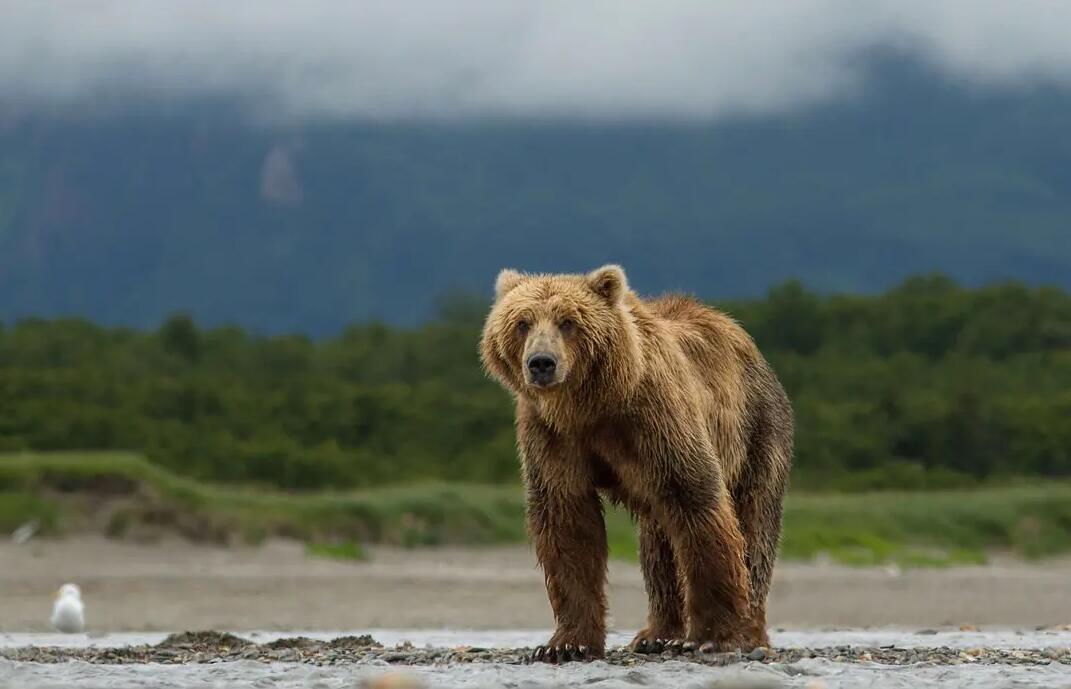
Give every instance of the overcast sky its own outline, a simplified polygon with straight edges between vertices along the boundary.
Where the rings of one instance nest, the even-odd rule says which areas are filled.
[[[391,117],[481,115],[709,118],[731,113],[771,112],[850,95],[867,76],[858,56],[872,48],[890,48],[914,55],[951,78],[989,88],[1041,81],[1071,86],[1071,0],[649,0],[388,0],[381,2],[333,0],[0,0],[0,99],[21,110],[74,108],[99,99],[171,100],[222,94],[238,95],[283,116]]]

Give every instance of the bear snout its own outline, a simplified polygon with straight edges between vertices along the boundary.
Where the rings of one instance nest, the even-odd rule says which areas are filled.
[[[532,354],[527,360],[526,364],[529,374],[529,382],[535,385],[542,387],[548,386],[556,382],[555,377],[557,366],[557,360],[552,354],[540,352]]]

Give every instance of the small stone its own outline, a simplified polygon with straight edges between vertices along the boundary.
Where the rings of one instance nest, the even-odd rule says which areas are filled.
[[[757,647],[747,654],[747,659],[753,661],[762,661],[766,659],[768,654],[767,649],[763,647]]]
[[[968,623],[960,624],[959,631],[964,632],[976,632],[980,630],[976,625]]]

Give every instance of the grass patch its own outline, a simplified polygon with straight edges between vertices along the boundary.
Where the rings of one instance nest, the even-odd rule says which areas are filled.
[[[257,542],[269,536],[283,536],[310,542],[352,541],[417,546],[451,543],[494,543],[522,541],[525,537],[523,496],[517,487],[429,483],[340,493],[290,494],[204,484],[174,475],[133,454],[117,453],[0,453],[0,495],[36,496],[60,507],[41,533],[56,534],[80,528],[87,523],[101,523],[101,530],[118,537],[144,524],[173,529],[195,540],[238,540]],[[87,510],[105,511],[88,520],[75,512]],[[23,504],[12,508],[17,515],[28,513]]]
[[[368,553],[360,543],[353,541],[346,541],[335,543],[307,543],[306,552],[311,555],[331,559],[353,561],[366,561],[370,559]]]
[[[55,529],[59,514],[59,509],[56,503],[51,500],[44,499],[36,495],[10,491],[1,491],[0,496],[0,532],[10,533],[20,526],[29,522],[37,522],[38,530],[46,533]]]
[[[606,511],[606,527],[609,556],[614,559],[638,560],[638,542],[635,523],[628,513],[621,508],[607,506]]]
[[[923,562],[923,553],[945,553],[939,559],[947,563],[978,561],[986,551],[1008,550],[1030,559],[1071,551],[1071,486],[1062,482],[1042,485],[992,488],[969,491],[944,491],[917,493],[893,492],[850,495],[793,495],[786,505],[782,554],[790,558],[807,558],[824,551],[836,558],[854,550],[868,552],[881,561]]]
[[[784,559],[807,560],[822,556],[841,564],[857,566],[896,564],[905,567],[938,567],[986,563],[986,552],[1009,551],[1029,560],[1071,552],[1071,484],[1055,482],[1042,485],[1022,485],[971,490],[845,494],[791,494],[786,501],[781,552]],[[611,557],[638,560],[634,527],[626,514],[619,510],[607,510],[607,535]]]
[[[118,538],[146,524],[173,529],[192,539],[257,542],[273,535],[305,540],[318,555],[349,558],[346,551],[363,543],[383,543],[414,547],[450,543],[483,544],[525,541],[523,492],[516,486],[429,483],[340,493],[286,494],[204,484],[176,476],[130,453],[24,453],[0,455],[0,528],[10,530],[31,518],[39,519],[42,532],[49,535],[91,526]],[[1071,551],[1071,483],[1052,483],[966,490],[821,495],[793,493],[786,501],[781,555],[788,559],[811,559],[824,554],[838,562],[859,565],[897,563],[903,566],[937,566],[985,562],[985,553],[1000,549],[1033,559]],[[607,538],[612,558],[636,559],[635,526],[622,510],[607,509]],[[92,520],[77,513],[87,510],[105,511]]]

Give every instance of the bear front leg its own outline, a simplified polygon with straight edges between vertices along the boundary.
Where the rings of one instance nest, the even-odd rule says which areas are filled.
[[[547,592],[556,622],[556,630],[548,643],[536,649],[532,657],[535,661],[558,662],[599,658],[604,653],[607,604],[604,590],[607,564],[607,545],[601,502],[595,490],[581,495],[566,495],[535,491],[529,489],[528,524],[539,562],[544,571]]]
[[[602,657],[605,644],[607,544],[601,501],[596,491],[590,465],[580,448],[548,427],[523,400],[519,400],[517,421],[519,445],[527,494],[526,510],[528,530],[545,577],[546,587],[556,624],[556,630],[548,643],[535,649],[532,660],[554,662]]]
[[[707,652],[735,650],[739,644],[738,639],[748,615],[749,578],[745,563],[745,546],[730,500],[717,481],[712,485],[678,484],[682,490],[669,499],[663,508],[663,517],[683,586],[686,629],[684,635],[669,644],[670,650],[685,651],[698,649]]]
[[[636,653],[661,653],[667,643],[684,635],[684,605],[678,572],[674,559],[671,543],[665,531],[649,513],[638,517],[639,555],[648,601],[648,619],[646,627],[639,631],[628,648]]]

